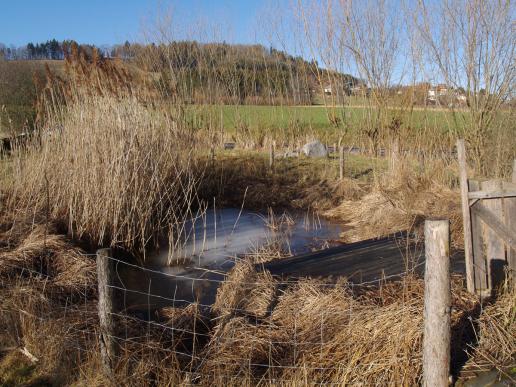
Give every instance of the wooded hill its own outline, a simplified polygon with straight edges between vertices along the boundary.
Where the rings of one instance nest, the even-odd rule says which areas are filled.
[[[164,95],[179,99],[186,103],[286,105],[311,105],[319,102],[325,88],[331,84],[334,96],[349,94],[352,87],[365,83],[352,76],[322,69],[316,61],[308,61],[300,57],[295,57],[283,51],[258,45],[233,45],[225,43],[201,43],[193,41],[173,42],[169,44],[125,44],[99,48],[89,44],[80,44],[69,40],[61,42],[51,41],[37,44],[31,43],[24,47],[10,48],[0,44],[0,62],[4,57],[4,66],[10,66],[6,62],[51,60],[57,62],[70,56],[74,50],[90,60],[94,57],[93,51],[97,51],[96,56],[105,59],[118,59],[127,64],[131,64],[148,73]],[[0,73],[0,83],[12,84],[12,70]],[[0,103],[10,104],[8,90]]]
[[[332,85],[338,95],[349,94],[352,87],[365,83],[351,75],[341,74],[320,68],[316,61],[309,62],[300,57],[295,57],[272,47],[268,49],[260,45],[231,45],[223,43],[174,42],[168,45],[127,45],[115,49],[117,56],[133,62],[140,68],[152,73],[159,74],[158,78],[165,92],[172,96],[179,96],[182,100],[197,103],[249,104],[272,105],[311,105],[315,103],[318,96],[324,93],[325,85]]]

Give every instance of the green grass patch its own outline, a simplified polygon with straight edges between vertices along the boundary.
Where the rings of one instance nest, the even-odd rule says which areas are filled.
[[[248,105],[213,105],[209,106],[187,106],[187,118],[194,127],[198,128],[208,125],[212,128],[217,129],[225,128],[226,133],[235,135],[249,132],[254,133],[258,132],[279,137],[292,137],[296,134],[300,135],[313,134],[325,141],[334,141],[343,136],[353,136],[363,130],[372,119],[371,115],[375,115],[375,110],[364,107],[345,107],[329,108],[322,106],[270,106]],[[462,132],[469,126],[468,121],[469,114],[465,112],[453,112],[444,110],[420,109],[409,111],[404,111],[392,108],[387,111],[386,123],[399,119],[402,127],[417,131],[429,129],[445,134],[453,131]]]

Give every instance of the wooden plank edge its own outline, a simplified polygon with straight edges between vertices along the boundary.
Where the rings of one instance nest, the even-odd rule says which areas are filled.
[[[493,212],[482,204],[483,203],[478,202],[472,207],[472,211],[473,211],[491,228],[497,233],[497,236],[501,238],[506,244],[516,250],[516,235],[510,230],[499,220]]]
[[[484,199],[499,198],[512,197],[516,197],[516,190],[498,190],[496,191],[477,191],[469,192],[468,194],[468,198],[471,199]]]

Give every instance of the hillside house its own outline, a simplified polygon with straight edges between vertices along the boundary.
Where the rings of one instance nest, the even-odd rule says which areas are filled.
[[[444,84],[440,84],[435,86],[428,89],[428,101],[431,102],[436,102],[438,97],[443,97],[447,95],[448,95],[449,89],[450,88],[446,85]]]
[[[435,104],[439,102],[442,104],[444,100],[448,101],[445,103],[451,106],[456,105],[466,105],[467,101],[466,95],[459,89],[455,89],[444,84],[440,84],[429,88],[427,92],[427,101],[430,103]]]

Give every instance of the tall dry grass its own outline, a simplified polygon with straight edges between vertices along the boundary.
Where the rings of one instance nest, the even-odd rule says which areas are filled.
[[[516,382],[516,378],[514,366],[516,363],[516,287],[513,281],[507,280],[499,290],[498,297],[495,302],[485,308],[476,323],[476,334],[478,338],[478,346],[467,349],[471,356],[464,368],[463,373],[464,376],[469,376],[494,369],[501,373],[502,377],[513,383]]]
[[[10,208],[15,212],[40,214],[66,226],[69,234],[75,238],[88,240],[94,245],[123,245],[127,247],[143,247],[178,223],[194,203],[199,175],[194,156],[196,139],[183,126],[174,107],[170,105],[157,107],[145,99],[144,93],[133,92],[131,84],[119,79],[124,72],[115,72],[111,66],[101,67],[94,59],[91,64],[81,57],[70,60],[69,71],[73,74],[64,80],[48,75],[47,84],[42,93],[42,115],[46,118],[37,142],[27,150],[16,153],[12,184],[8,191]]]
[[[345,385],[416,385],[421,382],[422,368],[423,280],[408,276],[401,281],[370,288],[353,288],[344,282],[330,285],[317,280],[305,279],[287,286],[269,278],[267,273],[258,273],[247,263],[241,262],[233,270],[217,294],[217,300],[213,309],[217,317],[210,341],[204,349],[201,365],[198,369],[200,380],[219,384],[249,381],[266,385],[306,385],[311,383]],[[453,302],[452,324],[454,348],[460,348],[464,330],[469,323],[467,317],[474,309],[476,298],[465,291],[459,278],[453,278],[452,290]],[[232,300],[237,295],[237,304]]]
[[[387,235],[400,231],[407,230],[420,233],[425,219],[432,217],[444,217],[450,219],[451,224],[452,244],[459,248],[463,245],[462,224],[462,218],[460,212],[460,197],[456,187],[443,181],[443,177],[435,177],[433,171],[418,171],[417,169],[401,167],[393,171],[377,176],[369,191],[360,198],[342,200],[339,205],[327,210],[324,214],[331,217],[339,218],[351,228],[341,235],[348,243]]]

